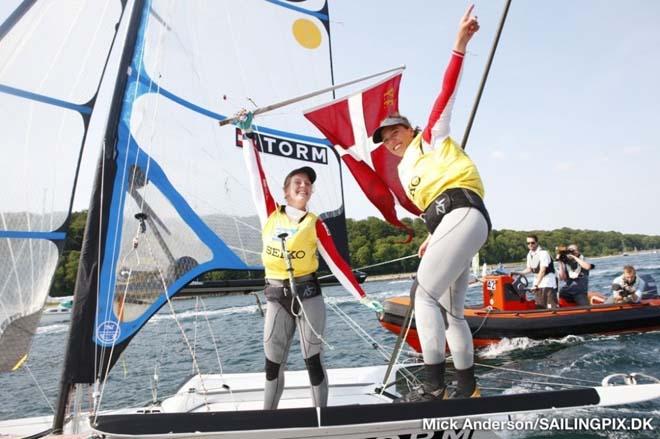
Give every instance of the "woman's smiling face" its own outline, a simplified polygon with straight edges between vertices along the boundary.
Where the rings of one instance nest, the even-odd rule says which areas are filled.
[[[413,139],[414,137],[414,131],[412,128],[401,125],[395,125],[390,127],[386,127],[382,129],[382,139],[384,144],[388,151],[397,156],[402,157],[404,154],[406,149]]]
[[[310,199],[313,191],[313,185],[308,176],[304,173],[299,173],[292,176],[285,190],[285,199],[290,206],[297,208],[301,210],[306,210],[306,206]]]

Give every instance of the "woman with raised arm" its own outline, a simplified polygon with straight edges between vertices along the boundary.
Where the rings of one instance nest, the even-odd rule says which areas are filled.
[[[423,384],[398,400],[402,402],[427,400],[450,397],[476,397],[480,394],[475,380],[472,336],[463,311],[471,259],[486,241],[491,226],[488,213],[483,202],[484,188],[475,164],[449,135],[449,126],[451,111],[467,45],[471,38],[479,29],[477,18],[471,15],[474,6],[470,6],[461,20],[452,55],[443,80],[442,89],[434,104],[424,131],[414,130],[407,118],[397,114],[391,115],[383,120],[373,137],[375,143],[382,142],[390,153],[401,157],[398,174],[407,195],[418,208],[424,212],[423,217],[430,234],[419,250],[420,262],[414,294],[415,319],[425,366],[425,378]],[[449,346],[457,373],[457,387],[451,395],[447,392],[445,380],[445,343]]]
[[[368,297],[355,278],[350,267],[338,252],[328,229],[322,220],[308,210],[307,206],[313,192],[316,174],[312,168],[307,166],[292,170],[285,178],[283,189],[285,204],[279,205],[275,202],[267,185],[260,159],[259,152],[249,134],[252,115],[246,112],[236,124],[243,130],[244,145],[243,149],[253,195],[262,226],[262,259],[265,269],[267,306],[265,315],[263,341],[264,346],[266,379],[264,394],[264,409],[276,409],[284,388],[284,373],[288,354],[296,326],[298,327],[302,352],[311,383],[312,399],[315,407],[326,407],[328,397],[328,384],[321,356],[326,315],[325,306],[316,272],[319,265],[317,253],[321,255],[332,272],[344,287],[366,306],[372,310],[380,313],[383,309],[379,302]],[[289,268],[292,268],[296,294],[292,294]],[[282,249],[284,239],[285,253]]]

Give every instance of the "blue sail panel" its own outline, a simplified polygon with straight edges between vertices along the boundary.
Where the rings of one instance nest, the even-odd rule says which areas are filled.
[[[324,1],[313,0],[292,5],[288,2],[145,2],[118,119],[113,166],[116,170],[105,225],[106,229],[99,283],[99,292],[94,341],[102,347],[124,346],[167,300],[193,279],[210,270],[247,270],[261,269],[261,232],[235,127],[219,127],[217,122],[252,104],[266,105],[332,84],[327,16]],[[330,99],[327,95],[257,119],[256,126],[269,186],[278,201],[283,202],[282,183],[287,172],[304,164],[313,166],[324,183],[316,188],[310,208],[325,219],[344,218],[339,158],[302,115],[301,108]]]

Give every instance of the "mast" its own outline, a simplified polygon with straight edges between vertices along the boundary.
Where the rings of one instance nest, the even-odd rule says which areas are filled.
[[[469,119],[461,144],[462,149],[465,150],[469,136],[476,114],[486,82],[499,41],[505,22],[511,2],[511,0],[507,0],[499,23],[497,32],[483,73],[480,85]]]
[[[122,105],[122,96],[128,75],[128,70],[133,54],[141,16],[144,8],[144,0],[134,0],[128,24],[127,34],[115,79],[115,84],[108,119],[104,136],[104,143],[97,166],[93,190],[91,197],[74,293],[74,302],[71,322],[60,383],[60,390],[52,430],[57,434],[62,432],[70,391],[76,383],[93,383],[95,379],[93,371],[94,352],[83,353],[85,346],[91,345],[94,334],[94,328],[98,283],[98,276],[104,245],[103,240],[106,234],[106,217],[110,206],[112,183],[115,172],[114,154],[117,126]],[[126,4],[122,18],[126,12]]]

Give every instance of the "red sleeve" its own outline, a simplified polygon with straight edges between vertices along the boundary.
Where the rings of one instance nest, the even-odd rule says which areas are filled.
[[[431,145],[436,137],[443,139],[449,136],[449,125],[456,90],[461,71],[464,55],[458,52],[453,51],[443,79],[442,88],[433,106],[426,126],[423,132],[423,140]]]
[[[318,246],[319,252],[332,272],[342,285],[357,299],[367,296],[361,287],[355,278],[349,265],[340,254],[336,247],[327,227],[319,217],[316,223],[316,230],[318,241]]]
[[[261,162],[260,153],[253,141],[249,136],[243,134],[243,150],[244,160],[246,165],[253,198],[262,226],[264,225],[268,217],[276,208],[276,204],[270,192],[265,174]]]

